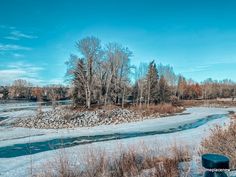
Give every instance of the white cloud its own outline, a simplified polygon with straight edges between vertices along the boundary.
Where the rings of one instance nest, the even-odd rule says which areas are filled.
[[[4,39],[14,40],[18,40],[20,39],[14,36],[7,36],[3,38],[6,38]]]
[[[24,55],[19,53],[14,53],[11,55],[15,58],[20,58],[24,57]]]
[[[0,51],[4,51],[19,50],[31,50],[32,48],[19,45],[11,44],[1,44],[0,42]]]
[[[27,81],[35,85],[43,85],[60,84],[64,84],[63,76],[62,78],[54,78],[46,80],[44,78],[43,80],[39,73],[45,69],[43,65],[39,66],[34,65],[29,63],[23,62],[11,62],[13,63],[9,63],[2,65],[0,63],[0,68],[4,68],[5,69],[0,69],[0,85],[7,85],[12,84],[13,81],[18,79],[22,79]]]
[[[0,25],[0,28],[5,29],[11,29],[12,30],[16,28],[13,26]]]
[[[11,34],[12,35],[19,38],[23,38],[32,39],[37,38],[37,36],[25,34],[19,31],[12,31]]]
[[[14,76],[22,75],[26,74],[26,71],[25,70],[17,69],[7,69],[3,70],[0,70],[0,78],[8,77],[11,76],[11,77]]]
[[[0,69],[0,84],[4,84],[3,85],[12,83],[14,80],[19,79],[24,79],[34,84],[38,84],[43,82],[43,81],[40,77],[40,71],[44,70],[44,68],[39,66],[32,65],[28,63],[22,62],[17,62],[15,63],[8,63],[8,64],[4,66],[4,69]]]
[[[33,35],[26,34],[20,31],[15,30],[11,32],[10,31],[10,35],[5,37],[6,39],[15,40],[24,39],[22,38],[28,39],[32,39],[39,38],[37,36]]]

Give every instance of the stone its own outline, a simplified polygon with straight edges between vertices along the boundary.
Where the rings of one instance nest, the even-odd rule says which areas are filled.
[[[205,154],[203,155],[202,156],[202,166],[207,169],[228,169],[229,167],[229,158],[223,155],[219,154]]]
[[[25,119],[21,119],[14,123],[15,126],[25,127],[46,128],[62,128],[87,127],[91,127],[104,124],[108,125],[111,124],[118,124],[128,122],[136,121],[140,121],[146,119],[150,119],[160,117],[160,114],[152,115],[147,117],[143,117],[142,114],[134,112],[135,111],[124,109],[118,108],[111,110],[102,110],[88,111],[80,112],[76,110],[72,110],[61,106],[51,110],[47,111],[38,113],[34,116]]]

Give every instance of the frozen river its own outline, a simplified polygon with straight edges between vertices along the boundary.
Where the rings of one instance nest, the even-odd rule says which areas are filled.
[[[0,125],[0,176],[26,176],[29,171],[28,169],[32,161],[35,167],[45,162],[57,154],[61,148],[66,148],[66,150],[69,154],[80,153],[91,147],[98,147],[110,152],[117,148],[117,144],[121,144],[129,146],[137,145],[141,142],[151,147],[156,146],[161,149],[164,149],[170,146],[174,143],[178,143],[186,145],[194,151],[199,147],[201,140],[209,134],[209,129],[215,125],[219,125],[228,124],[230,120],[229,118],[228,111],[235,111],[236,109],[232,108],[212,108],[200,107],[190,108],[185,111],[185,114],[156,119],[146,120],[139,122],[128,123],[116,125],[105,125],[89,128],[61,129],[38,129],[16,128],[10,126],[6,123],[12,120],[32,114],[37,110],[38,105],[35,103],[21,103],[17,104],[0,104],[0,121],[5,124]],[[51,105],[43,105],[43,110],[51,109]]]

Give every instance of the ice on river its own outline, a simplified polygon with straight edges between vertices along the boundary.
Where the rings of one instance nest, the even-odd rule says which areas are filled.
[[[236,111],[236,108],[216,108],[196,107],[194,108],[189,108],[184,112],[189,114],[172,116],[163,118],[146,120],[139,122],[127,123],[116,125],[105,125],[89,128],[62,129],[58,130],[44,129],[32,129],[22,128],[0,127],[0,147],[10,146],[16,144],[34,142],[40,142],[52,139],[59,138],[74,137],[85,136],[102,135],[118,133],[140,132],[161,131],[187,124],[211,115],[220,114],[226,114],[231,110]],[[201,140],[209,134],[209,129],[215,125],[229,124],[230,120],[228,116],[224,116],[221,118],[212,120],[196,128],[165,134],[160,134],[123,139],[100,142],[96,142],[91,144],[87,144],[66,148],[66,151],[70,154],[81,153],[90,147],[104,148],[107,152],[111,152],[116,149],[118,144],[122,144],[127,146],[131,145],[134,146],[140,144],[140,142],[148,146],[157,146],[161,149],[165,149],[174,143],[184,144],[195,151],[198,148]],[[60,150],[52,150],[43,152],[32,155],[9,158],[0,158],[0,176],[26,176],[29,172],[30,162],[33,162],[33,166],[37,166],[56,156]]]

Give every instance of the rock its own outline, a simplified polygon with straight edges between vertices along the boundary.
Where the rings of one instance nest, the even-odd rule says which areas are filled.
[[[138,121],[146,119],[148,119],[160,117],[160,113],[152,116],[144,117],[142,115],[130,110],[118,108],[111,110],[102,110],[88,111],[80,112],[75,110],[71,110],[67,108],[62,107],[58,107],[58,108],[48,111],[37,113],[35,116],[24,119],[21,119],[14,123],[15,126],[33,128],[31,127],[38,128],[51,128],[55,129],[59,128],[63,128],[86,127],[91,127],[104,124],[108,125],[113,124],[118,124],[127,122]]]

